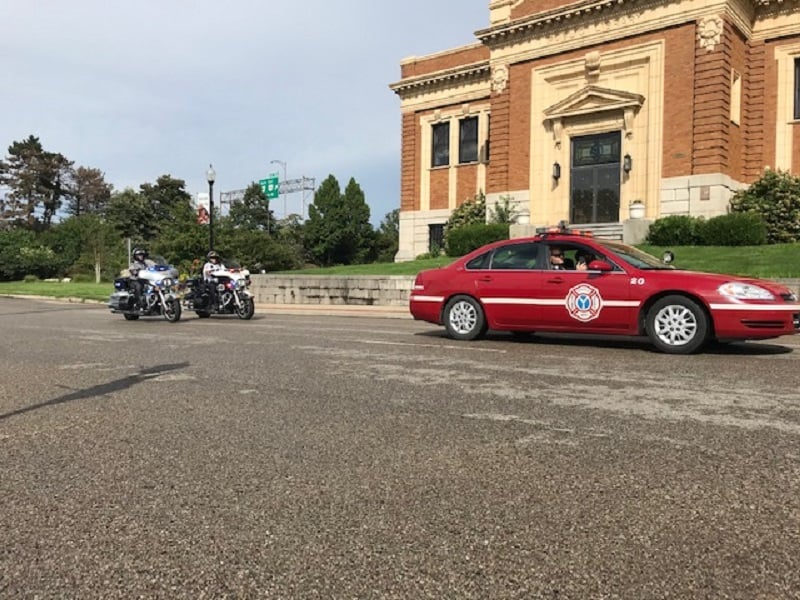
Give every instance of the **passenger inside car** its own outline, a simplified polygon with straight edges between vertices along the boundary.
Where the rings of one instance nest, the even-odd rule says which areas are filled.
[[[574,270],[575,266],[574,261],[571,259],[566,257],[564,249],[559,246],[550,246],[550,265],[553,270]]]
[[[576,270],[588,270],[588,265],[597,258],[594,254],[586,250],[580,249],[576,252]]]

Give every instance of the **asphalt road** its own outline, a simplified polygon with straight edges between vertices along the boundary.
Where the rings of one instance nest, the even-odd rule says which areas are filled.
[[[142,598],[529,599],[800,598],[800,338],[732,345],[687,358],[657,354],[641,341],[583,340],[547,337],[520,343],[501,333],[471,344],[448,341],[436,327],[408,320],[359,317],[259,314],[250,322],[227,319],[127,322],[99,307],[0,298],[0,598]]]

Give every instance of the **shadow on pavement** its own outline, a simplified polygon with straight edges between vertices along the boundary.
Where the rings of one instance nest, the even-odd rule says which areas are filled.
[[[138,373],[105,383],[90,387],[84,390],[80,390],[37,404],[22,408],[0,415],[0,421],[50,406],[102,396],[127,389],[142,382],[168,372],[185,368],[189,366],[188,362],[160,365],[141,369]]]

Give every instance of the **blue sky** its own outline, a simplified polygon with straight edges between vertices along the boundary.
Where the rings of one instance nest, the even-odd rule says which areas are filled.
[[[32,134],[38,136],[47,150],[62,153],[78,165],[101,169],[115,188],[136,187],[165,173],[185,180],[190,194],[207,191],[205,173],[210,162],[218,173],[214,192],[238,189],[283,167],[271,160],[285,161],[288,178],[315,177],[318,183],[332,173],[344,187],[351,176],[362,185],[375,225],[399,203],[400,159],[400,100],[387,86],[399,79],[402,58],[431,53],[475,42],[473,32],[489,25],[488,0],[410,0],[399,2],[377,0],[315,0],[280,2],[268,0],[138,0],[132,3],[103,0],[4,0],[0,6],[2,68],[0,72],[0,143],[5,157],[7,146]],[[286,197],[286,211],[300,213],[301,194]],[[279,218],[283,216],[283,199],[272,205]]]

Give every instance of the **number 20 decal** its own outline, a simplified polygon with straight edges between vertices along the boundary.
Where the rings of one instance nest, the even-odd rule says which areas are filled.
[[[644,278],[636,278],[634,277],[630,279],[630,284],[635,286],[636,285],[641,285],[639,286],[645,285],[646,281]]]

